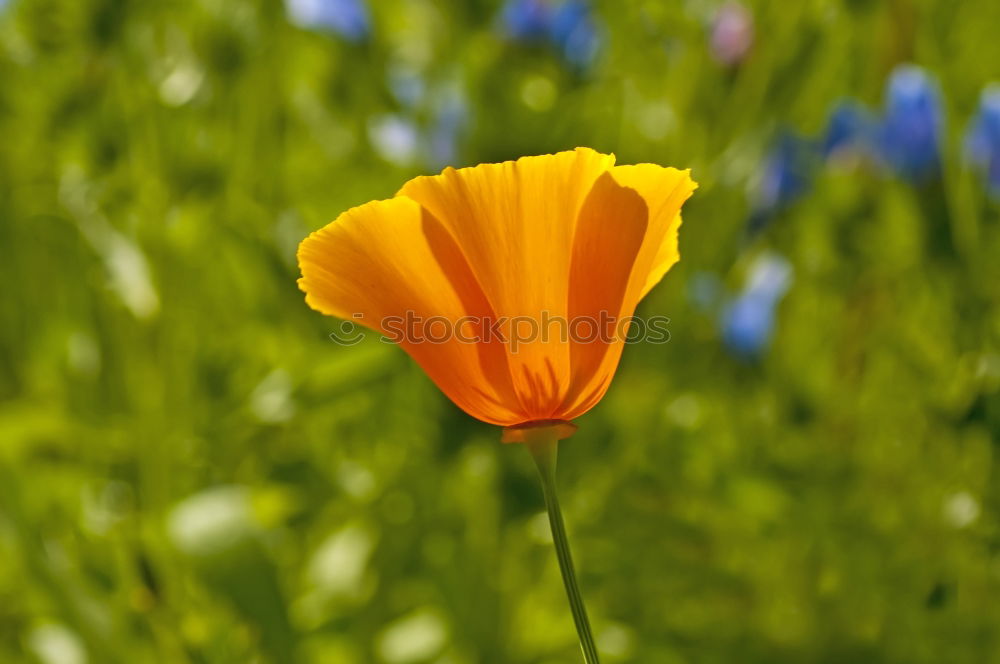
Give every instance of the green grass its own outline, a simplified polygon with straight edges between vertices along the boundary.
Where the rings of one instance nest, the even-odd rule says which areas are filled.
[[[359,45],[291,27],[278,1],[13,0],[0,15],[0,662],[57,664],[133,662],[220,663],[266,662],[575,664],[581,661],[529,455],[452,406],[400,350],[371,340],[347,349],[327,339],[337,322],[308,310],[296,285],[296,243],[349,206],[392,195],[407,178],[441,167],[422,155],[402,166],[382,159],[369,138],[373,118],[400,112],[428,131],[448,90],[465,89],[470,117],[454,166],[588,145],[620,158],[693,168],[701,187],[685,209],[680,262],[641,305],[640,313],[670,315],[671,343],[630,346],[608,395],[561,448],[559,480],[582,587],[604,662],[980,664],[1000,659],[1000,219],[975,176],[961,164],[960,135],[1000,57],[996,2],[756,2],[757,41],[749,60],[732,72],[710,59],[705,28],[714,2],[598,2],[607,44],[591,73],[571,72],[546,49],[508,44],[496,36],[496,2],[378,0],[372,42]],[[948,110],[943,184],[920,189],[871,172],[823,169],[810,192],[750,243],[746,241],[747,197],[769,141],[782,126],[816,135],[836,100],[851,95],[877,106],[891,67],[908,60],[926,66],[940,81]],[[739,362],[723,349],[714,318],[687,302],[691,276],[707,270],[737,289],[750,259],[764,248],[782,252],[795,267],[795,283],[781,306],[772,348],[758,364]],[[409,65],[427,79],[427,97],[410,111],[388,89],[385,72]]]

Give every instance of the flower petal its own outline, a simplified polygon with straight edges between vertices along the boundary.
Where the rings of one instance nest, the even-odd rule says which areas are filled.
[[[599,401],[610,383],[623,349],[625,331],[621,321],[634,313],[635,301],[627,298],[629,284],[633,279],[634,265],[647,235],[648,210],[645,201],[635,190],[620,185],[610,173],[605,173],[596,182],[580,212],[574,244],[570,281],[569,316],[571,337],[574,341],[571,351],[572,378],[559,417],[569,420],[583,413]]]
[[[613,166],[614,158],[582,147],[577,150],[461,169],[447,169],[438,176],[418,177],[404,185],[399,194],[412,198],[433,214],[452,235],[465,256],[486,298],[497,315],[543,322],[545,316],[566,318],[569,299],[569,280],[573,241],[580,209],[598,177]],[[511,376],[523,410],[532,418],[546,418],[562,403],[570,377],[570,345],[535,334],[532,339],[509,347]]]
[[[606,311],[617,318],[612,344],[593,343],[583,347],[574,347],[572,387],[563,406],[562,418],[572,419],[586,412],[604,396],[617,367],[629,328],[625,322],[633,316],[638,303],[679,258],[677,242],[681,206],[697,186],[690,178],[689,172],[650,164],[612,167],[610,175],[619,187],[644,201],[641,209],[628,195],[599,180],[581,215],[579,233],[584,234],[586,229],[603,220],[603,226],[592,231],[594,249],[588,251],[582,237],[577,246],[580,265],[604,265],[598,269],[586,269],[579,282],[581,291],[595,293],[602,292],[593,279],[603,280],[603,307],[592,311]],[[627,287],[619,282],[627,279]]]
[[[677,236],[681,223],[680,208],[698,186],[691,178],[689,170],[681,170],[650,164],[615,166],[611,172],[619,183],[635,190],[645,199],[649,212],[649,223],[642,249],[636,261],[635,282],[630,285],[630,297],[634,297],[637,304],[649,291],[679,259]]]
[[[434,216],[408,197],[372,202],[350,210],[303,241],[297,254],[303,277],[298,281],[310,306],[323,313],[355,321],[397,340],[446,394],[467,413],[486,421],[507,426],[524,420],[523,415],[509,406],[517,403],[502,343],[471,343],[480,334],[479,321],[488,320],[493,314],[463,255],[448,232]],[[445,332],[461,331],[464,338]]]
[[[572,240],[580,208],[597,178],[614,165],[614,158],[585,148],[577,150],[455,170],[448,167],[441,175],[418,177],[405,184],[399,193],[415,200],[436,216],[455,237],[474,269],[485,293],[501,315],[534,313],[552,307],[554,302],[565,300]]]

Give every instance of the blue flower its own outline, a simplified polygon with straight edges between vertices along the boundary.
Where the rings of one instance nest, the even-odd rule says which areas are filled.
[[[747,293],[736,298],[728,305],[723,313],[723,340],[729,350],[740,357],[755,357],[768,345],[772,333],[774,322],[774,302],[753,293]]]
[[[877,124],[869,111],[860,104],[852,100],[845,100],[838,103],[830,117],[822,142],[822,153],[825,160],[837,160],[846,154],[852,156],[871,152],[877,131]]]
[[[314,30],[330,30],[344,38],[354,42],[359,42],[367,39],[371,32],[371,22],[368,7],[364,0],[286,0],[286,10],[290,20],[302,28]]]
[[[793,271],[787,260],[777,254],[767,253],[758,258],[751,267],[744,290],[723,309],[720,319],[723,340],[727,348],[736,355],[745,358],[754,358],[767,348],[773,332],[776,307],[791,285]]]
[[[814,147],[812,143],[794,134],[786,132],[782,134],[766,158],[762,177],[753,206],[750,222],[750,231],[754,232],[765,226],[775,214],[795,200],[809,188],[809,176],[812,169]]]
[[[553,13],[549,3],[544,0],[508,0],[501,13],[501,20],[504,31],[510,38],[523,41],[542,40],[548,38]]]
[[[582,0],[567,0],[555,10],[550,26],[550,37],[555,45],[559,48],[566,61],[575,66],[583,68],[591,65],[598,53],[601,39],[591,14],[589,5]]]
[[[583,0],[565,0],[558,4],[541,0],[508,0],[501,13],[502,31],[511,39],[526,42],[548,43],[558,50],[564,60],[575,67],[584,68],[592,64],[600,48],[601,37],[593,18],[589,4]]]
[[[796,135],[787,133],[780,137],[777,144],[768,156],[760,192],[760,201],[766,208],[778,208],[792,201],[805,191],[808,185],[808,143]]]
[[[924,70],[914,65],[896,67],[888,83],[885,113],[879,133],[881,153],[888,165],[899,175],[910,180],[922,180],[938,174],[940,166],[940,149],[943,115],[938,88]]]
[[[991,86],[982,93],[979,109],[967,133],[965,140],[966,154],[972,163],[983,170],[991,196],[1000,197],[1000,86]]]

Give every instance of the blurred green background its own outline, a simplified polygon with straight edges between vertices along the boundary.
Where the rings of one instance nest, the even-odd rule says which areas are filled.
[[[308,2],[193,0],[9,0],[0,15],[0,663],[575,663],[581,661],[530,457],[450,404],[400,350],[373,339],[345,348],[327,338],[339,323],[307,309],[296,286],[295,245],[351,205],[390,196],[414,174],[584,145],[617,154],[620,164],[646,161],[691,168],[701,187],[685,209],[680,262],[642,304],[639,313],[671,316],[669,344],[629,346],[611,391],[561,449],[560,485],[583,588],[606,663],[1000,663],[1000,208],[964,154],[963,135],[1000,60],[1000,3],[915,0],[718,3],[599,0],[566,32],[539,33],[540,10],[492,0],[379,0],[368,4]],[[767,206],[768,154],[781,134],[822,137],[832,109],[845,97],[879,109],[891,71],[916,62],[941,92],[940,171],[917,181],[895,175],[870,158],[825,160],[804,167],[810,184],[781,206]],[[723,313],[763,257],[783,256],[793,274],[763,343],[748,352],[727,344]]]

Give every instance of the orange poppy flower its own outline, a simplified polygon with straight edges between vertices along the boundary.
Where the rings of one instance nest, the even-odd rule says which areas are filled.
[[[522,441],[535,423],[552,423],[559,438],[576,429],[568,422],[592,408],[605,394],[616,368],[625,342],[624,325],[639,301],[679,258],[677,242],[681,206],[697,186],[686,171],[649,164],[614,166],[614,157],[580,147],[573,151],[459,169],[446,168],[440,175],[418,177],[406,183],[394,198],[366,203],[350,210],[303,241],[299,248],[300,286],[310,307],[326,314],[356,321],[391,338],[404,348],[449,398],[474,418],[506,427],[505,441]],[[596,328],[613,332],[593,334]]]

